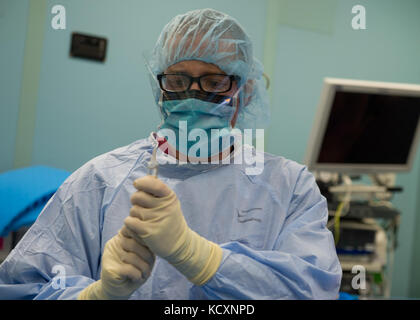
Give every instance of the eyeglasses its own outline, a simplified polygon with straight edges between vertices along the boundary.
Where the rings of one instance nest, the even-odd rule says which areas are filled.
[[[163,91],[170,92],[181,92],[190,90],[191,86],[193,82],[197,82],[201,90],[205,92],[212,93],[222,93],[227,92],[231,90],[233,81],[239,81],[240,77],[232,75],[216,74],[209,74],[203,75],[199,77],[193,77],[189,75],[185,74],[160,74],[156,76]]]

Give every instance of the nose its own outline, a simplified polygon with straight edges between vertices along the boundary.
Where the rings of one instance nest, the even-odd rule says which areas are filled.
[[[200,90],[200,89],[197,79],[193,80],[193,81],[191,85],[190,90]]]

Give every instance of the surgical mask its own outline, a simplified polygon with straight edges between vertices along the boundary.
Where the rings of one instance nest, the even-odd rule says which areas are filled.
[[[233,144],[230,134],[232,128],[230,122],[235,111],[233,104],[233,98],[225,96],[217,95],[195,90],[192,90],[185,93],[171,93],[165,92],[162,96],[160,103],[163,119],[158,135],[166,137],[169,144],[174,147],[180,152],[190,157],[207,158],[227,149]]]

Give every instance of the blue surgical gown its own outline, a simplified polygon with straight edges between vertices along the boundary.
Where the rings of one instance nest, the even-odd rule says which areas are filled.
[[[337,299],[342,273],[331,232],[326,228],[328,214],[326,199],[321,195],[314,178],[305,166],[279,156],[256,152],[254,159],[244,153],[242,164],[215,164],[183,165],[171,163],[168,155],[158,152],[159,178],[175,191],[180,201],[185,218],[190,228],[209,240],[219,244],[223,251],[222,262],[215,275],[203,286],[195,286],[163,259],[157,257],[150,277],[130,298],[135,299]],[[130,196],[134,191],[133,180],[148,174],[147,165],[151,157],[153,140],[149,137],[96,157],[74,172],[61,186],[47,204],[34,224],[0,267],[0,299],[76,299],[81,290],[100,278],[102,255],[105,243],[117,233],[130,209]],[[250,175],[246,168],[257,167],[258,162],[264,166],[259,175]]]

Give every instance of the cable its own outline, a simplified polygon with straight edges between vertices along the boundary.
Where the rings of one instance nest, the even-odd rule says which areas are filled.
[[[340,220],[341,212],[343,208],[344,204],[344,201],[342,201],[338,206],[338,207],[334,215],[334,233],[335,245],[337,246],[339,240],[340,232]]]
[[[342,216],[346,215],[349,211],[350,207],[351,195],[351,191],[350,187],[352,183],[352,182],[351,178],[345,175],[343,175],[343,183],[348,186],[348,189],[345,195],[343,200],[340,202],[334,215],[334,237],[336,247],[339,241],[340,233],[340,220]]]

